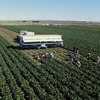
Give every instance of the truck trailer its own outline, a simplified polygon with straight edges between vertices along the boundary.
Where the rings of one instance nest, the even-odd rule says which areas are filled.
[[[19,43],[20,47],[25,48],[42,48],[55,47],[59,47],[63,46],[63,42],[62,37],[61,35],[53,35],[55,34],[51,35],[44,34],[42,35],[35,35],[35,32],[21,31],[19,36],[17,36]]]

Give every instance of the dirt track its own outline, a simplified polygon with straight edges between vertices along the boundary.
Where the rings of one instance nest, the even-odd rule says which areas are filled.
[[[15,46],[18,46],[18,43],[14,42],[14,40],[18,34],[18,33],[5,29],[0,27],[0,35],[8,41]]]

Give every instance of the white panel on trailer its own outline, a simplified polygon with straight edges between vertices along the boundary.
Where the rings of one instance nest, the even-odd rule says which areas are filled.
[[[61,35],[39,35],[29,36],[25,35],[27,36],[22,36],[24,42],[46,42],[55,41],[55,42],[57,41],[61,42],[59,41],[63,41],[61,37]]]
[[[59,46],[63,46],[63,42],[62,37],[61,35],[53,35],[55,34],[50,35],[44,34],[46,35],[42,34],[44,35],[35,35],[35,32],[21,31],[20,30],[20,35],[18,36],[17,37],[19,41],[20,46],[23,48],[39,47],[48,47]]]

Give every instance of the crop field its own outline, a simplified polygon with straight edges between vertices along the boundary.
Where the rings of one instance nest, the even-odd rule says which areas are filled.
[[[80,50],[80,52],[84,55],[89,52],[91,52],[92,53],[93,51],[93,56],[94,56],[99,54],[100,52],[100,26],[76,26],[78,25],[74,26],[40,26],[30,25],[26,25],[20,26],[22,25],[16,26],[12,25],[14,26],[4,26],[7,28],[18,33],[21,31],[19,30],[24,30],[33,31],[37,33],[35,34],[61,34],[64,40],[64,47],[67,49],[72,50],[72,49],[75,45],[76,43],[79,46]]]
[[[100,26],[77,26],[73,25],[69,26],[46,26],[24,25],[14,25],[10,26],[6,25],[8,26],[1,26],[0,29],[0,100],[100,100],[100,65],[95,62],[97,56],[100,56]],[[64,41],[64,47],[62,48],[58,47],[58,48],[36,49],[28,49],[22,50],[19,46],[15,39],[18,34],[19,34],[20,30],[24,30],[33,31],[37,34],[61,34]],[[73,54],[72,49],[73,51],[73,47],[77,44],[79,48],[80,57],[79,59],[81,63],[81,67],[77,67],[77,66],[76,62],[72,63],[69,58],[68,54]],[[42,54],[46,52],[48,53],[53,52],[54,56],[55,56],[53,60],[51,60],[48,58],[43,58],[41,62],[37,61],[34,57]],[[90,60],[87,59],[86,56],[89,52],[92,54],[92,59]]]

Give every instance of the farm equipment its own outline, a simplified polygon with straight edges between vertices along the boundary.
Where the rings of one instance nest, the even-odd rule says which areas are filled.
[[[17,41],[18,39],[19,45],[23,48],[43,48],[54,47],[58,47],[63,46],[63,41],[61,35],[53,35],[55,34],[51,35],[45,35],[47,34],[43,35],[35,35],[35,32],[21,31],[20,30],[20,35],[17,36]]]

